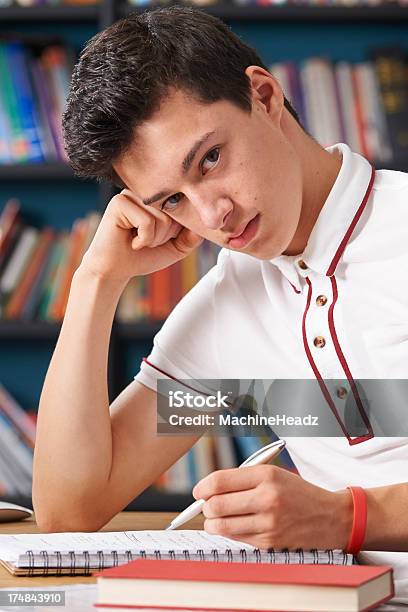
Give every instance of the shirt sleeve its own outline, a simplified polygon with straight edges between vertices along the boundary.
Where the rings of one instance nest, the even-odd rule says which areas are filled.
[[[215,339],[215,318],[216,314],[215,303],[215,290],[223,273],[223,249],[218,256],[217,263],[181,300],[174,308],[153,340],[153,347],[149,355],[141,363],[140,370],[134,379],[157,392],[157,380],[169,378],[178,380],[183,379],[220,379],[220,371]]]

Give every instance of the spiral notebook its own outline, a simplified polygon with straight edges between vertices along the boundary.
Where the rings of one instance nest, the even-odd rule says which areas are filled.
[[[209,535],[205,531],[180,530],[176,531],[148,531],[55,533],[47,534],[34,534],[0,535],[0,562],[14,575],[86,574],[126,563],[139,558],[170,560],[186,559],[254,563],[299,563],[349,565],[353,564],[353,556],[338,550],[270,550],[264,551],[247,544],[219,536]]]

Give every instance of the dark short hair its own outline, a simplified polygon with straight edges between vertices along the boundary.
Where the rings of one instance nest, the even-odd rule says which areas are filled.
[[[66,152],[73,168],[79,176],[111,181],[120,184],[112,165],[129,147],[137,127],[150,118],[157,111],[169,88],[175,87],[185,91],[206,104],[226,99],[248,113],[251,109],[250,82],[244,71],[249,65],[256,65],[267,69],[254,49],[244,43],[220,20],[201,10],[188,7],[172,6],[129,16],[115,23],[91,39],[82,52],[74,70],[66,108],[63,117],[63,128]],[[284,105],[298,122],[297,115],[285,97]]]

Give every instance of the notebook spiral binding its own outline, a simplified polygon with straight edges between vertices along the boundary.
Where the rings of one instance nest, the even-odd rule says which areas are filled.
[[[149,554],[144,550],[133,551],[127,550],[119,553],[115,549],[109,552],[101,550],[93,551],[85,550],[78,554],[74,550],[64,554],[69,556],[69,566],[63,564],[63,554],[59,551],[54,551],[50,554],[47,550],[38,551],[28,550],[26,554],[28,561],[28,576],[41,575],[74,575],[80,573],[84,575],[89,575],[96,571],[101,571],[106,568],[130,562],[137,558],[146,558],[178,560],[182,559],[203,561],[207,560],[217,562],[223,561],[232,562],[236,561],[236,554],[230,548],[221,553],[216,548],[207,553],[202,549],[197,549],[193,554],[188,550],[179,551],[169,550],[164,554],[158,549]],[[288,548],[277,551],[272,548],[264,552],[257,548],[252,550],[241,549],[238,554],[242,563],[276,563],[277,554],[285,556],[279,561],[289,565],[291,552]],[[312,548],[309,552],[314,556],[311,563],[316,564],[323,563],[331,565],[335,564],[336,559],[333,550],[320,551]],[[293,553],[298,555],[296,562],[300,564],[305,564],[305,551],[297,548]],[[347,566],[349,555],[340,552],[342,564]],[[56,564],[50,564],[50,556],[56,560]],[[77,565],[80,557],[84,564]],[[111,558],[105,559],[108,554]]]

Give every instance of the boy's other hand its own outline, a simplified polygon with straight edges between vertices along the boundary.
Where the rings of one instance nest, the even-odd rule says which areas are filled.
[[[165,213],[152,207],[148,207],[139,202],[129,190],[125,189],[119,194],[114,196],[109,202],[93,239],[82,260],[81,267],[102,278],[126,282],[134,276],[145,275],[169,266],[177,261],[182,259],[202,243],[203,238],[173,220]]]
[[[193,495],[196,499],[204,498],[203,514],[206,518],[204,527],[207,532],[246,542],[260,549],[294,549],[298,548],[309,549],[342,549],[346,547],[352,524],[352,505],[351,496],[348,490],[332,492],[314,485],[285,469],[272,465],[259,465],[216,471],[201,480],[193,489]]]

